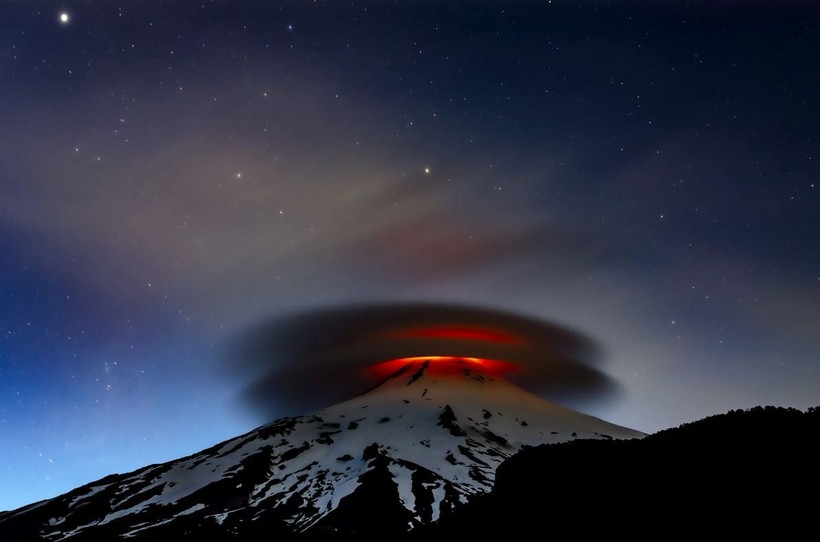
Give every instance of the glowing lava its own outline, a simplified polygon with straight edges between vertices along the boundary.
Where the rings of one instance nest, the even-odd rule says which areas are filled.
[[[481,373],[499,376],[518,370],[518,366],[512,363],[497,360],[482,358],[455,356],[418,356],[401,358],[382,362],[371,366],[369,370],[373,376],[379,379],[384,379],[406,367],[427,363],[426,371],[438,374],[453,374],[468,370]]]

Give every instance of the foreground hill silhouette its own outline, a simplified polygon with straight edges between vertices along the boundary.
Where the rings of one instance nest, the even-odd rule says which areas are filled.
[[[432,528],[418,530],[414,535],[425,536],[433,532],[460,536],[523,533],[594,535],[627,535],[640,538],[648,537],[689,536],[775,537],[779,539],[810,539],[809,533],[816,532],[820,486],[820,407],[813,407],[804,412],[796,409],[767,406],[731,411],[653,434],[639,440],[603,441],[582,440],[530,448],[518,453],[498,467],[495,487]]]

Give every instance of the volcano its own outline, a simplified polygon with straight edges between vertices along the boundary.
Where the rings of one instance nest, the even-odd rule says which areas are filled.
[[[3,540],[155,540],[165,536],[196,537],[207,534],[210,539],[249,540],[257,533],[290,535],[355,534],[401,534],[451,515],[474,496],[487,493],[493,486],[497,466],[526,447],[584,439],[636,439],[645,434],[552,403],[528,392],[503,377],[508,365],[487,359],[435,356],[404,358],[378,364],[370,370],[381,381],[366,393],[307,415],[281,419],[187,457],[98,480],[58,497],[0,515],[0,534]]]

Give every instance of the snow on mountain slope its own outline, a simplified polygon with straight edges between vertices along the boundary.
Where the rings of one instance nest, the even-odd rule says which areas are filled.
[[[201,526],[207,524],[234,531],[254,522],[277,521],[296,533],[349,520],[337,515],[344,498],[348,502],[369,483],[395,489],[383,499],[394,499],[402,530],[433,521],[473,496],[490,490],[497,465],[525,446],[591,438],[640,438],[644,434],[550,403],[516,386],[469,358],[411,358],[397,364],[398,369],[370,392],[305,416],[285,418],[185,458],[102,479],[49,502],[37,512],[48,522],[41,529],[48,541],[82,539],[82,533],[104,531],[135,538],[181,518]]]

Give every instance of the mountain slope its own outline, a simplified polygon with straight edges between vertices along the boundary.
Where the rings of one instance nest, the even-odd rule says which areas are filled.
[[[381,384],[365,394],[305,416],[285,418],[182,459],[99,480],[60,497],[0,516],[0,534],[11,531],[17,535],[40,531],[46,539],[80,541],[119,536],[132,540],[145,540],[161,535],[209,532],[230,538],[261,530],[267,533],[401,533],[447,516],[474,496],[491,490],[498,465],[524,447],[580,439],[632,439],[644,434],[559,406],[534,396],[489,371],[480,361],[467,358],[412,358],[394,363],[396,368]]]

